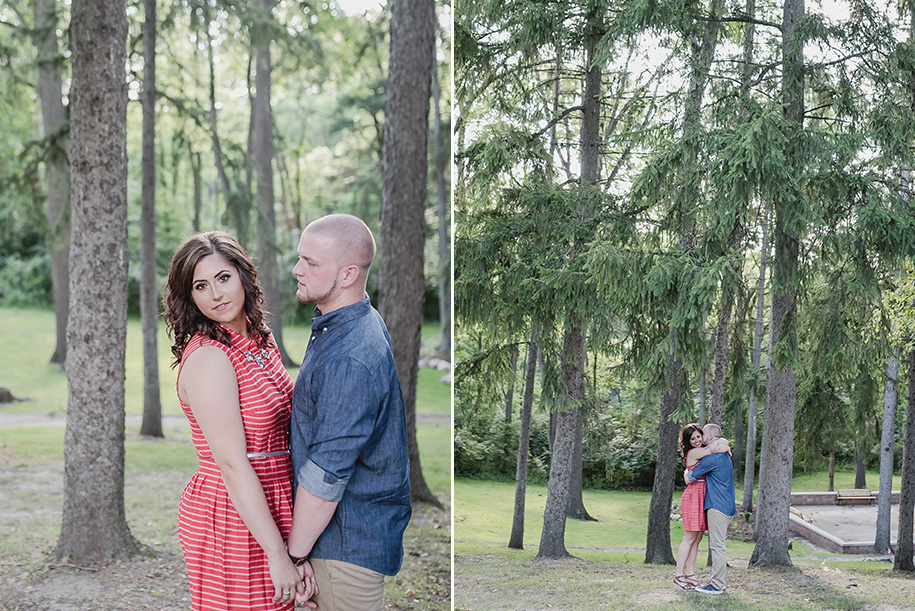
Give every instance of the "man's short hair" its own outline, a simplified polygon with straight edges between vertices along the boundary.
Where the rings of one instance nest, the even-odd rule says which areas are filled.
[[[703,431],[706,436],[714,435],[720,438],[722,433],[721,428],[718,424],[712,423],[708,423],[703,427]]]
[[[313,221],[307,225],[305,231],[330,236],[334,242],[338,262],[346,265],[355,264],[367,274],[372,264],[376,251],[374,237],[365,222],[355,216],[347,214],[329,214]]]

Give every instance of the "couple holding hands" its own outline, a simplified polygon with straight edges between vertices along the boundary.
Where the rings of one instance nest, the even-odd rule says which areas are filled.
[[[163,299],[165,320],[173,343],[179,401],[189,421],[200,466],[185,489],[179,505],[179,535],[187,566],[194,610],[291,610],[297,601],[326,611],[383,610],[383,576],[397,574],[403,558],[403,534],[411,515],[407,445],[403,398],[386,327],[364,290],[375,251],[373,235],[358,217],[335,214],[316,219],[305,228],[297,248],[298,260],[292,271],[297,280],[297,299],[315,306],[309,343],[295,385],[285,369],[268,327],[256,267],[236,240],[222,232],[199,233],[187,239],[174,254]]]

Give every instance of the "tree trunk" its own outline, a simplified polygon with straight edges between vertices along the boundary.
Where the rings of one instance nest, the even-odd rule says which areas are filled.
[[[512,376],[505,394],[505,401],[504,405],[505,411],[505,422],[510,423],[512,419],[514,392],[518,355],[518,349],[517,345],[513,345],[511,349],[510,365],[511,375]]]
[[[761,502],[764,491],[762,487],[762,482],[766,469],[766,445],[765,440],[768,436],[771,390],[771,379],[770,370],[772,364],[770,360],[765,369],[766,380],[765,381],[765,394],[763,402],[763,415],[762,440],[760,446],[760,462],[759,467],[756,509],[754,521],[754,532],[753,541],[757,541],[757,535],[759,531],[759,524],[760,516],[758,508]],[[771,319],[770,314],[770,337],[769,345],[772,346]]]
[[[734,474],[735,482],[743,478],[743,463],[739,458],[745,454],[745,440],[746,428],[743,419],[743,405],[739,403],[734,411],[734,449],[733,454],[738,457],[734,464]]]
[[[230,186],[223,162],[223,155],[217,127],[217,105],[215,91],[215,64],[212,38],[210,33],[211,21],[209,3],[205,2],[201,4],[204,18],[204,32],[206,39],[208,67],[209,78],[208,82],[209,102],[209,114],[211,137],[214,161],[227,212],[231,212],[235,208],[233,191]],[[240,244],[246,245],[248,237],[247,223],[236,219],[236,233],[235,237]]]
[[[743,462],[741,458],[745,452],[745,426],[743,420],[744,410],[742,400],[734,402],[734,446],[733,455],[738,458],[734,461],[734,477],[735,483],[741,480],[743,476]],[[733,346],[745,346],[742,334],[747,333],[746,319],[748,303],[742,290],[738,289],[740,297],[738,301],[736,314],[737,318],[733,327],[735,341],[730,344]],[[745,381],[734,376],[730,381],[729,388],[731,396],[743,396]]]
[[[570,320],[564,337],[562,367],[564,380],[568,393],[568,407],[556,415],[556,430],[552,448],[549,481],[542,534],[537,558],[555,558],[569,556],[564,543],[565,526],[568,508],[575,439],[578,422],[578,410],[584,397],[583,382],[585,351],[585,336],[581,321],[573,315]]]
[[[768,243],[768,235],[770,203],[767,202],[763,213],[762,226],[762,244],[760,254],[760,271],[757,288],[757,302],[753,349],[751,361],[754,382],[750,389],[745,467],[744,477],[743,512],[753,512],[753,493],[756,457],[758,409],[756,391],[756,377],[760,372],[765,295],[766,269],[769,248]],[[755,0],[748,0],[748,5]]]
[[[707,422],[708,406],[707,379],[707,369],[704,358],[699,375],[699,405],[697,421],[700,426],[704,426]],[[702,337],[704,342],[706,335],[706,317],[703,312],[702,321]]]
[[[127,306],[127,249],[126,60],[127,18],[123,2],[76,0],[72,5],[70,35],[72,53],[71,122],[72,241],[70,265],[71,309],[68,324],[68,355],[66,365],[69,386],[65,449],[65,480],[61,532],[54,554],[55,558],[127,558],[139,549],[126,524],[124,505],[124,391]]]
[[[794,425],[796,402],[796,378],[792,363],[796,355],[796,317],[799,280],[799,243],[797,207],[803,205],[787,196],[776,201],[776,218],[774,235],[775,249],[772,307],[772,322],[775,342],[772,348],[775,357],[770,368],[771,388],[768,419],[770,425],[764,440],[767,464],[761,479],[762,491],[758,508],[757,543],[750,562],[755,566],[791,566],[788,550],[788,521],[793,460]],[[785,0],[782,26],[783,44],[783,100],[785,121],[796,125],[795,131],[801,131],[803,124],[804,79],[803,44],[797,33],[797,26],[804,14],[804,0]],[[787,141],[785,154],[789,175],[793,179],[800,178],[800,144],[796,134]]]
[[[658,456],[649,511],[645,563],[658,564],[674,564],[675,560],[672,553],[670,535],[670,513],[674,488],[677,477],[677,440],[679,425],[673,418],[678,406],[683,373],[682,357],[676,356],[676,337],[671,340],[671,348],[666,369],[667,386],[661,400],[657,455]]]
[[[590,518],[581,500],[581,442],[582,430],[579,410],[584,397],[585,340],[583,322],[576,314],[570,318],[564,339],[563,374],[573,409],[551,414],[550,428],[551,446],[551,465],[546,514],[538,557],[558,557],[568,555],[564,545],[565,518],[571,514],[584,519]],[[600,165],[600,147],[601,71],[600,64],[594,61],[596,46],[603,30],[602,13],[593,6],[588,6],[584,36],[586,71],[582,94],[580,144],[580,183],[582,187],[594,185],[599,181]],[[583,246],[579,242],[575,248]]]
[[[66,357],[66,339],[69,304],[69,279],[68,274],[70,234],[69,185],[67,118],[67,110],[63,102],[60,68],[61,60],[57,31],[56,0],[37,0],[35,4],[35,27],[33,39],[38,55],[38,78],[36,89],[41,107],[44,135],[52,151],[45,159],[47,187],[48,246],[50,251],[52,287],[56,324],[56,344],[50,362],[64,365]]]
[[[430,0],[391,0],[392,13],[390,31],[390,62],[385,111],[382,164],[381,254],[379,288],[379,309],[389,329],[405,401],[410,465],[411,498],[442,506],[429,489],[423,477],[416,438],[416,387],[423,309],[424,281],[423,264],[427,167],[427,139],[434,37],[434,3]]]
[[[836,489],[834,488],[835,470],[835,431],[832,431],[831,435],[829,460],[828,479],[828,492],[832,492]]]
[[[570,476],[570,486],[567,516],[574,519],[596,521],[596,519],[589,514],[583,503],[583,436],[582,415],[579,409],[576,420],[575,443],[574,442],[572,465]]]
[[[733,307],[734,291],[727,291],[722,297],[721,309],[715,331],[712,390],[711,401],[708,416],[708,422],[720,425],[724,406],[728,341],[728,329]]]
[[[697,163],[702,135],[702,123],[701,108],[710,69],[714,58],[720,24],[718,17],[721,13],[723,6],[723,0],[711,0],[709,10],[710,18],[705,22],[700,45],[694,39],[689,41],[692,48],[689,79],[683,112],[682,137],[685,150],[682,165],[682,179],[685,185],[681,198],[680,210],[681,244],[690,249],[695,242],[695,221],[693,217],[692,207],[700,200],[699,188],[700,180],[697,176]],[[700,395],[699,422],[702,426],[709,420],[707,410],[706,368],[704,362],[700,371],[699,391]],[[705,337],[706,325],[706,315],[703,311],[701,324],[703,341]],[[715,422],[720,424],[720,411]]]
[[[855,489],[863,489],[867,487],[866,480],[864,449],[864,441],[866,434],[865,422],[863,418],[859,421],[858,430],[858,435],[855,440],[855,483],[854,485]]]
[[[195,233],[200,231],[201,223],[202,193],[201,168],[201,158],[200,153],[195,153],[189,142],[189,157],[192,169],[193,181],[193,197],[194,205],[193,230]]]
[[[599,62],[594,61],[598,42],[604,29],[602,12],[594,5],[588,5],[587,23],[584,34],[587,63],[582,100],[580,146],[581,151],[580,170],[580,180],[583,187],[596,185],[600,179],[600,154],[601,136],[600,127],[602,70]],[[565,511],[567,516],[579,519],[593,520],[583,505],[582,492],[582,442],[583,432],[580,409],[584,398],[584,370],[586,358],[585,349],[584,322],[574,315],[565,339],[564,375],[570,398],[576,406],[575,413],[568,486],[568,497]],[[584,246],[580,242],[575,248]]]
[[[525,376],[525,385],[522,405],[516,477],[515,497],[512,528],[508,547],[514,549],[523,549],[525,499],[528,471],[528,462],[530,438],[530,433],[538,348],[536,343],[537,337],[536,325],[532,325]]]
[[[901,473],[901,491],[899,509],[897,541],[897,547],[894,559],[894,570],[911,572],[915,571],[913,537],[913,511],[915,511],[915,350],[911,350],[908,357],[908,372],[907,385],[908,391],[904,437],[903,458]]]
[[[141,237],[141,271],[140,300],[143,343],[144,392],[143,415],[140,435],[163,438],[161,411],[157,342],[157,325],[159,306],[157,276],[155,193],[156,168],[155,149],[155,112],[156,90],[155,70],[156,54],[156,0],[144,0],[145,18],[143,33],[144,54],[142,148]]]
[[[449,231],[450,218],[449,213],[449,200],[445,175],[450,159],[450,152],[445,146],[441,112],[441,89],[438,71],[438,63],[435,57],[437,45],[437,36],[433,36],[432,89],[434,116],[433,130],[437,205],[439,273],[438,278],[439,310],[441,329],[441,338],[438,349],[439,356],[450,361],[452,344],[451,315],[451,265]]]
[[[684,377],[682,347],[678,345],[677,329],[670,328],[671,341],[666,374],[666,390],[662,396],[659,432],[658,457],[649,512],[645,563],[674,564],[674,558],[671,552],[669,519],[677,467],[677,442],[678,424],[671,418],[679,405],[681,386]],[[688,90],[684,103],[682,134],[685,150],[681,168],[685,186],[680,207],[680,247],[685,252],[689,252],[695,245],[695,221],[691,207],[700,199],[698,186],[700,182],[696,175],[702,128],[701,106],[710,68],[717,44],[723,0],[711,0],[709,14],[702,36],[701,44],[695,45],[693,40]],[[705,370],[703,365],[700,375],[700,401],[704,404]],[[700,423],[704,420],[703,406],[700,406]],[[705,313],[702,317],[703,342],[705,327]]]
[[[565,548],[564,539],[569,487],[576,423],[577,408],[573,407],[557,414],[557,431],[551,456],[547,498],[540,544],[537,558],[558,558],[571,556]]]
[[[900,349],[895,345],[888,358],[880,450],[881,450],[878,507],[875,536],[874,553],[885,554],[890,546],[891,506],[895,431],[897,404],[897,389]]]
[[[258,221],[257,225],[258,261],[258,273],[264,294],[264,306],[270,314],[268,322],[284,365],[294,367],[299,364],[288,355],[284,345],[282,327],[282,301],[279,289],[277,258],[275,203],[272,165],[274,156],[272,111],[271,106],[271,58],[270,54],[271,34],[269,23],[272,19],[273,0],[261,0],[261,23],[252,29],[255,33],[254,50],[256,61],[255,90],[256,94],[253,100],[253,137],[254,159],[257,176]]]
[[[793,371],[787,366],[780,370],[772,369],[772,398],[769,411],[769,429],[764,436],[767,460],[765,470],[761,473],[759,503],[757,507],[758,524],[757,531],[757,543],[750,562],[755,566],[791,566],[788,554],[788,515],[790,503],[790,491],[793,462],[794,404],[796,397],[796,382]]]
[[[756,381],[759,370],[762,332],[762,322],[764,314],[764,298],[766,259],[768,247],[767,238],[769,204],[767,200],[763,214],[762,224],[763,228],[759,280],[757,289],[757,309],[751,363],[753,384],[750,389],[747,424],[747,434],[743,476],[744,486],[742,510],[747,513],[753,512],[753,490],[755,474],[755,460],[758,407],[756,393]],[[742,111],[742,120],[746,120],[749,105],[754,53],[755,25],[751,22],[755,15],[755,0],[746,0],[745,13],[750,19],[744,29],[743,52],[743,64],[741,68],[741,98],[744,104]],[[747,204],[749,208],[751,193],[746,193]]]

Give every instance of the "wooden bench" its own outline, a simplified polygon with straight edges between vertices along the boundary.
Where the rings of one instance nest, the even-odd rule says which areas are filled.
[[[870,489],[839,489],[836,493],[836,498],[837,504],[841,505],[864,504],[869,505],[874,503],[875,497]]]

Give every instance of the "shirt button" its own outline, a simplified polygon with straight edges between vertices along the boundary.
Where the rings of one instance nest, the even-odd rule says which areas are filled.
[[[323,328],[322,332],[325,333],[326,333],[328,329],[326,328],[327,327]]]

